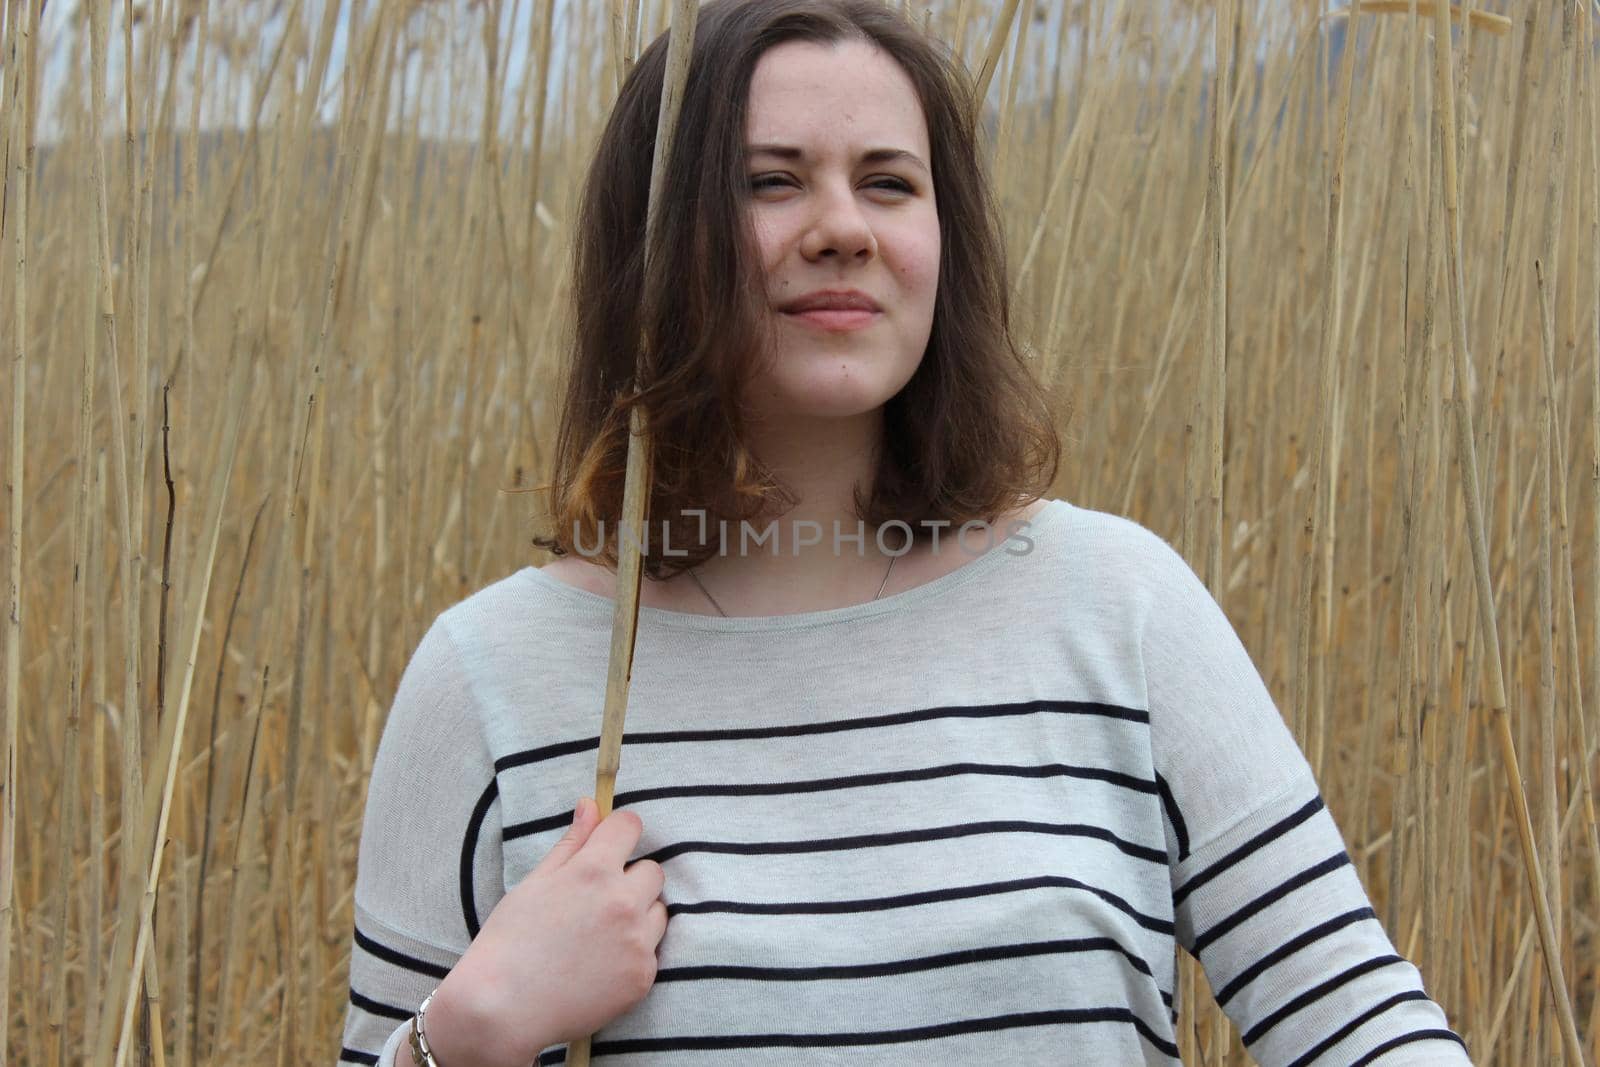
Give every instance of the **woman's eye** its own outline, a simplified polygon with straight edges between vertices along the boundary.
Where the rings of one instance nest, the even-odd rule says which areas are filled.
[[[902,179],[891,177],[874,180],[869,187],[876,188],[886,188],[899,192],[909,194],[915,191],[911,185]],[[752,190],[758,190],[779,185],[793,185],[784,175],[765,175],[752,178],[750,186]]]
[[[903,180],[898,178],[884,178],[873,183],[874,187],[887,187],[907,194],[914,192],[912,186]]]

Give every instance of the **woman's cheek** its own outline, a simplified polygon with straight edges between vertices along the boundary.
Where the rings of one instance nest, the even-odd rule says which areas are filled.
[[[785,241],[773,221],[766,214],[758,208],[752,210],[751,226],[765,271],[770,274],[782,263]]]
[[[940,234],[936,222],[931,229],[925,226],[919,227],[915,237],[905,245],[908,250],[902,277],[907,284],[916,287],[932,287],[936,285],[939,273],[941,250]]]
[[[901,285],[907,292],[921,294],[925,300],[931,302],[939,277],[940,258],[938,246],[934,244],[932,248],[920,250],[918,255],[908,260],[901,268]]]

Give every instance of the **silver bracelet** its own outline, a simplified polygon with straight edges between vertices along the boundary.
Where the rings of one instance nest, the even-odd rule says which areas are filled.
[[[437,990],[437,986],[422,1002],[412,1021],[410,1036],[410,1046],[415,1063],[420,1067],[441,1067],[431,1051],[424,1029],[424,1015]]]

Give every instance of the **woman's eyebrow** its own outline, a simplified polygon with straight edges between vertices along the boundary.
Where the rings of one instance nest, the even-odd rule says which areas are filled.
[[[860,158],[861,162],[868,163],[906,162],[916,165],[925,171],[929,171],[927,164],[915,154],[907,150],[887,147],[876,147],[864,151]],[[805,160],[806,154],[802,148],[788,145],[763,143],[747,145],[747,152],[752,155],[761,154],[768,154],[791,160]]]

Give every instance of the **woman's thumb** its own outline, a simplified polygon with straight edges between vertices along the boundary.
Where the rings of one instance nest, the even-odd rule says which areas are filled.
[[[592,801],[586,797],[580,799],[575,807],[574,817],[567,832],[552,847],[547,857],[556,866],[562,865],[583,846],[596,823],[596,810]]]

